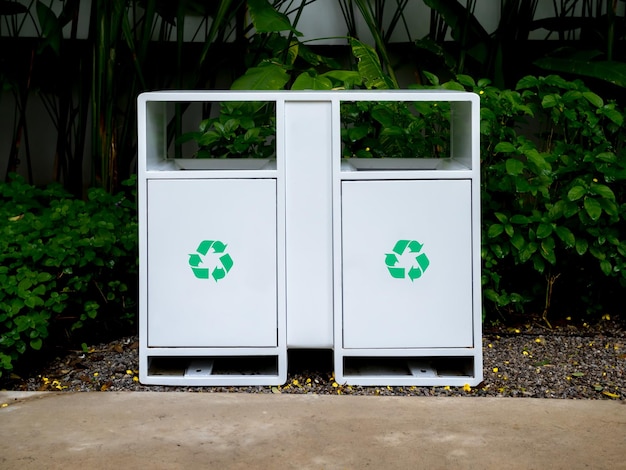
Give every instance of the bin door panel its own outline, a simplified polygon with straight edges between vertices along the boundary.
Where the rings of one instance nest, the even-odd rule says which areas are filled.
[[[410,348],[433,347],[473,347],[471,208],[471,180],[404,180],[399,181],[343,181],[342,186],[342,255],[343,339],[345,348]]]
[[[277,272],[276,181],[272,179],[197,179],[181,180],[148,180],[148,232],[147,236],[148,256],[148,345],[152,347],[273,347],[277,345]]]

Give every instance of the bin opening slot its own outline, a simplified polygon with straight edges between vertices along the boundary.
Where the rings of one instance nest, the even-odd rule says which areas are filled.
[[[451,158],[451,107],[448,101],[353,101],[343,100],[340,105],[342,157],[369,160],[379,160],[375,166],[364,165],[360,170],[434,169],[438,166],[432,160]],[[423,159],[432,161],[412,165],[405,169],[406,163],[402,163],[399,168],[393,161],[397,159]]]
[[[278,356],[232,356],[188,357],[154,356],[149,359],[148,375],[153,376],[194,377],[227,376],[231,375],[246,376],[256,375],[273,376],[278,376]]]
[[[276,157],[276,101],[186,101],[182,100],[164,103],[162,122],[162,129],[174,122],[179,122],[173,139],[162,138],[160,142],[166,144],[168,148],[156,148],[152,153],[164,160],[168,159],[175,160],[177,169],[194,170],[215,169],[202,167],[202,160],[265,160],[263,165]],[[234,167],[225,169],[248,169],[249,162],[232,163]]]
[[[474,362],[473,357],[366,357],[344,357],[344,376],[409,376],[429,378],[434,377],[474,377]]]

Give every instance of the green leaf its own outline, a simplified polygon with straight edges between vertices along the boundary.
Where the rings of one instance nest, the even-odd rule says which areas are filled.
[[[493,302],[498,303],[499,299],[499,297],[497,293],[492,289],[484,289],[483,292],[483,296],[484,294],[485,298]]]
[[[362,79],[360,74],[356,71],[342,70],[332,70],[320,75],[322,77],[326,77],[342,82],[346,88],[350,88],[354,86],[362,84]]]
[[[519,160],[512,158],[511,158],[507,160],[505,164],[506,170],[508,174],[513,176],[518,175],[522,173],[524,169],[524,163]]]
[[[504,232],[504,226],[501,224],[493,224],[489,227],[488,232],[488,237],[490,238],[494,238],[498,236]]]
[[[590,91],[587,91],[582,93],[585,99],[586,99],[593,105],[599,108],[603,106],[605,104],[604,103],[601,97],[594,93]]]
[[[601,111],[601,113],[614,123],[620,126],[623,124],[624,120],[624,115],[623,115],[618,111],[614,109],[605,107]]]
[[[612,273],[612,266],[610,261],[608,260],[602,260],[600,263],[600,267],[603,273],[608,276],[609,275]]]
[[[322,76],[316,75],[312,75],[307,72],[304,72],[298,76],[294,82],[291,88],[293,90],[332,90],[332,82],[327,78]]]
[[[62,29],[61,24],[51,9],[41,1],[38,1],[36,7],[37,15],[42,31],[42,35],[46,40],[44,46],[49,45],[58,56],[59,56],[62,37]]]
[[[529,222],[529,218],[526,216],[518,214],[512,216],[510,220],[512,223],[519,224],[528,224]]]
[[[598,201],[600,204],[602,208],[609,216],[613,216],[615,217],[619,215],[619,209],[615,201],[609,199],[605,199],[603,198]]]
[[[606,199],[615,200],[615,195],[611,188],[607,186],[602,184],[592,183],[590,186],[590,192],[594,194],[598,195]]]
[[[540,223],[537,228],[537,234],[536,232],[537,238],[541,239],[547,237],[552,234],[553,229],[551,224],[541,223]]]
[[[469,88],[472,88],[476,86],[476,84],[474,80],[471,76],[467,75],[459,74],[456,76],[456,80],[462,85]]]
[[[40,350],[43,344],[43,342],[41,338],[37,338],[32,340],[31,339],[30,344],[31,348],[35,350]]]
[[[475,44],[483,47],[478,47],[470,54],[482,64],[487,59],[478,53],[484,49],[489,40],[489,35],[471,11],[466,8],[459,1],[439,0],[424,0],[424,3],[432,9],[438,12],[450,28],[452,37],[460,42],[464,42],[464,46],[471,44]]]
[[[302,36],[302,33],[298,32],[291,24],[287,16],[279,12],[270,4],[268,0],[247,0],[248,8],[252,22],[257,32],[262,33],[267,33],[285,31],[291,31],[297,36]]]
[[[538,256],[534,256],[533,259],[533,267],[537,272],[542,273],[545,271],[545,263],[543,258]]]
[[[44,305],[44,301],[40,297],[35,295],[31,295],[25,299],[24,303],[27,307],[32,308],[33,308]]]
[[[539,84],[539,80],[537,77],[533,76],[526,76],[519,80],[519,81],[516,86],[516,90],[526,89],[528,88],[532,88],[538,85]]]
[[[626,63],[614,61],[588,61],[564,58],[547,57],[535,61],[534,64],[542,68],[558,72],[581,75],[600,79],[612,83],[621,87],[626,87]]]
[[[564,242],[567,247],[574,247],[576,240],[574,235],[569,228],[562,226],[557,226],[555,229],[557,236]]]
[[[584,201],[584,207],[586,211],[590,218],[594,221],[598,220],[601,215],[602,208],[599,202],[595,198],[586,197]]]
[[[495,212],[494,215],[500,222],[504,224],[504,223],[508,222],[508,218],[507,215],[499,212]]]
[[[521,234],[517,233],[515,233],[511,238],[511,243],[517,250],[521,250],[525,243],[525,239],[524,238]]]
[[[586,239],[582,238],[577,238],[575,244],[575,248],[577,253],[582,256],[583,255],[587,252],[588,247],[588,243]]]
[[[494,147],[494,152],[499,153],[510,153],[515,152],[516,148],[512,143],[508,142],[500,142]]]
[[[556,95],[552,94],[551,94],[544,96],[544,97],[541,104],[543,108],[549,108],[557,106],[558,102]]]
[[[524,262],[528,261],[531,257],[537,250],[539,246],[538,244],[534,242],[530,242],[523,247],[524,248],[520,250],[519,255],[520,262],[524,263]]]
[[[555,204],[549,207],[548,216],[549,214],[550,219],[555,220],[559,219],[563,214],[564,210],[565,202],[562,200],[558,200]]]
[[[361,42],[351,37],[350,42],[353,54],[358,62],[358,70],[362,78],[363,82],[368,89],[391,89],[396,88],[391,78],[384,73],[378,56],[372,47]]]
[[[617,161],[617,156],[612,152],[603,152],[595,156],[596,159],[605,162],[609,163],[613,163]]]
[[[552,265],[556,264],[555,241],[554,243],[554,238],[550,237],[545,239],[541,241],[541,255]]]
[[[575,201],[579,199],[584,196],[587,192],[587,191],[584,187],[580,186],[574,186],[574,187],[570,189],[567,196],[569,201]]]
[[[282,90],[289,80],[289,76],[282,66],[274,63],[266,62],[259,66],[248,69],[244,75],[235,80],[231,87],[232,90]]]

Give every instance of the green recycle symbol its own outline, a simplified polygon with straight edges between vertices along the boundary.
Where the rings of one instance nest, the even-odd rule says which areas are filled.
[[[234,263],[230,255],[225,252],[226,246],[223,242],[216,240],[204,240],[199,245],[195,253],[189,255],[189,264],[196,278],[201,279],[209,279],[212,277],[216,282],[224,278],[231,269]],[[209,252],[218,254],[219,264],[211,270],[209,267],[200,267],[204,262],[204,258]]]
[[[420,253],[423,245],[414,240],[398,240],[395,245],[391,253],[385,254],[385,263],[390,274],[393,278],[402,279],[408,277],[412,282],[416,279],[420,278],[429,266],[430,262],[425,253]],[[403,256],[405,252],[409,252],[409,258],[414,256],[415,262],[408,270],[404,267],[396,266],[399,262],[398,256]]]

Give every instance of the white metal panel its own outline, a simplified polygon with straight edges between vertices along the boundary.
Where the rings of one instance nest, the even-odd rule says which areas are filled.
[[[195,347],[232,347],[277,346],[277,282],[276,183],[275,179],[189,180],[148,180],[147,236],[148,290],[148,346]],[[222,242],[226,247],[214,243],[209,245],[209,241]],[[201,270],[194,273],[193,266]]]
[[[331,102],[297,102],[287,101],[285,105],[285,173],[286,197],[286,238],[287,346],[305,348],[331,348],[333,344],[332,235],[332,140]]]
[[[342,218],[343,348],[388,348],[473,347],[473,335],[471,182],[467,180],[417,180],[413,181],[343,181],[342,186]],[[394,253],[395,245],[401,240],[413,242],[408,245],[401,243]]]

